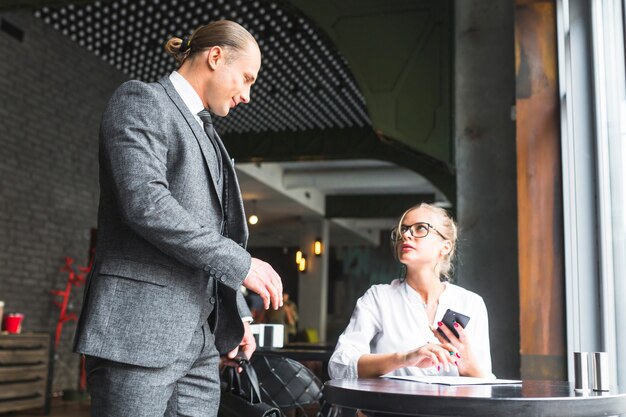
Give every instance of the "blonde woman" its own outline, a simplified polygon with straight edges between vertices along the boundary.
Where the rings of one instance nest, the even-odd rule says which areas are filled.
[[[340,337],[329,364],[329,373],[332,378],[376,377],[388,374],[401,375],[440,375],[482,377],[492,377],[487,310],[482,298],[476,294],[449,282],[457,239],[457,228],[454,222],[443,209],[424,203],[407,210],[400,218],[391,235],[396,257],[406,267],[406,276],[387,285],[373,285],[358,301],[348,326]],[[456,323],[457,338],[441,321],[448,308],[471,317],[466,329]],[[442,330],[451,341],[446,341],[439,333],[438,329]]]

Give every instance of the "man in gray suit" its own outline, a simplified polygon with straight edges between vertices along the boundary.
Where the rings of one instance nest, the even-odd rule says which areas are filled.
[[[245,29],[234,22],[218,21],[197,29],[189,39],[171,38],[165,49],[181,63],[179,69],[156,83],[126,82],[114,93],[103,116],[100,135],[100,201],[96,260],[85,290],[85,299],[77,330],[75,351],[85,354],[93,416],[215,416],[219,402],[218,366],[221,354],[233,359],[239,348],[249,357],[256,347],[246,317],[250,315],[240,290],[241,284],[263,297],[265,309],[282,305],[282,284],[280,278],[268,264],[250,256],[245,249],[248,235],[241,195],[232,163],[219,137],[212,127],[210,112],[225,117],[237,104],[250,102],[250,88],[258,75],[261,59],[258,44]]]

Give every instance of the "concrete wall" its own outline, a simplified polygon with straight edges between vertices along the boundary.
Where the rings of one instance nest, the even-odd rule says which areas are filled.
[[[6,301],[5,311],[19,311],[26,315],[23,332],[53,332],[60,313],[49,290],[65,288],[67,274],[58,271],[67,256],[74,257],[81,266],[87,263],[91,229],[96,227],[98,192],[97,138],[100,118],[105,105],[116,86],[125,80],[124,75],[27,12],[1,14],[1,18],[25,32],[22,42],[0,30],[0,300]],[[64,328],[55,365],[54,391],[78,386],[78,356],[70,353],[75,323],[70,321]],[[82,287],[73,291],[70,308],[79,312],[82,298]]]

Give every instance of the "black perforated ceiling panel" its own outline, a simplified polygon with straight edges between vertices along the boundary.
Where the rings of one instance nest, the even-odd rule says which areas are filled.
[[[216,120],[220,133],[236,132],[297,131],[328,128],[361,127],[370,124],[363,98],[344,59],[329,40],[304,16],[288,4],[273,1],[215,0],[119,0],[78,6],[70,5],[59,8],[44,8],[34,13],[44,21],[134,79],[153,81],[175,69],[175,63],[163,50],[163,43],[173,35],[182,37],[189,34],[198,26],[217,19],[234,20],[248,29],[258,41],[263,55],[263,62],[257,84],[253,87],[251,104],[237,107],[228,118]]]

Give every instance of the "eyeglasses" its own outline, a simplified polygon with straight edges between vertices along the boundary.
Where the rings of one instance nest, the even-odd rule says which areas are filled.
[[[418,222],[411,225],[401,225],[399,234],[397,228],[392,229],[391,234],[391,240],[395,242],[400,241],[403,235],[408,231],[410,231],[411,236],[417,238],[422,238],[426,237],[431,229],[444,239],[448,240],[445,236],[438,231],[434,226],[429,223],[425,222]]]

